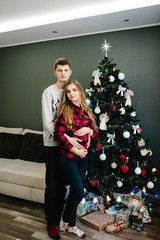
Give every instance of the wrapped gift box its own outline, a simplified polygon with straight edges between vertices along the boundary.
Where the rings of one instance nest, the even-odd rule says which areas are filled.
[[[116,205],[114,205],[111,207],[106,210],[105,209],[106,214],[110,215],[108,216],[113,216],[115,219],[117,212],[118,212],[124,209],[117,210]]]
[[[87,215],[82,217],[81,220],[82,222],[91,227],[99,231],[103,230],[106,226],[111,224],[115,222],[115,218],[111,216],[109,216],[105,213],[103,213],[99,211],[95,211]]]
[[[99,196],[93,193],[90,192],[86,194],[85,197],[86,201],[90,201],[90,206],[93,212],[94,211],[99,210],[98,205],[104,202],[104,200],[102,196]]]
[[[76,214],[79,218],[80,217],[90,212],[91,211],[90,202],[88,201],[84,202],[86,203],[81,203],[78,205]]]
[[[144,206],[143,218],[142,219],[143,223],[151,223],[151,218],[149,214],[148,210],[146,206]]]
[[[93,193],[90,192],[85,195],[85,199],[87,200],[94,201],[92,200],[96,197],[97,198],[97,202],[100,204],[101,202],[102,204],[104,200],[102,196],[99,196]]]
[[[117,210],[115,205],[113,205],[113,206],[109,208],[106,210],[105,209],[106,214],[108,214],[110,216],[115,217],[117,212]]]
[[[124,221],[119,221],[119,222],[109,225],[106,227],[106,231],[109,233],[113,233],[121,231],[123,229],[127,228],[128,226],[129,225],[123,222]]]
[[[125,194],[117,193],[113,193],[115,199],[117,200],[119,197],[121,199],[121,203],[125,205],[126,206],[128,206],[129,201],[132,197],[131,194]]]
[[[127,209],[124,211],[118,211],[116,214],[115,219],[116,217],[116,222],[122,221],[127,224],[129,224],[129,219],[130,211],[131,210]]]
[[[119,198],[121,199],[121,203],[125,205],[126,206],[128,206],[129,201],[134,197],[137,197],[142,198],[142,191],[138,188],[140,187],[135,187],[131,192],[127,194],[117,193],[113,193],[115,199],[117,200]]]

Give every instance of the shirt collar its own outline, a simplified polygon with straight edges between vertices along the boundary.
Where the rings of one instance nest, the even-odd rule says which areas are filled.
[[[74,109],[79,110],[77,111],[82,111],[82,109],[81,105],[79,106],[78,106],[73,103],[72,104]]]

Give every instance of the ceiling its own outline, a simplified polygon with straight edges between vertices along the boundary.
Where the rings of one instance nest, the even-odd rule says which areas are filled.
[[[160,0],[133,0],[76,0],[34,0],[0,0],[0,48],[11,46],[37,42],[61,39],[93,34],[138,28],[160,25]]]

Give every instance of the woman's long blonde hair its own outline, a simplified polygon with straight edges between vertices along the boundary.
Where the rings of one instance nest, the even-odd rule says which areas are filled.
[[[89,118],[91,119],[92,123],[92,128],[96,131],[98,131],[98,127],[97,127],[95,119],[93,114],[91,110],[87,104],[85,97],[85,95],[83,89],[81,85],[77,80],[73,79],[73,80],[68,81],[64,88],[64,92],[63,93],[61,102],[57,111],[56,117],[55,120],[56,121],[58,117],[62,114],[63,114],[65,120],[66,126],[68,130],[72,130],[75,125],[73,115],[73,106],[72,102],[68,99],[67,94],[67,89],[69,85],[74,84],[77,88],[80,94],[80,106],[81,104],[83,114],[87,113]]]

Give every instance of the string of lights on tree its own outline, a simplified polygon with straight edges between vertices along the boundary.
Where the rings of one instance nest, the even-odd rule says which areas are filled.
[[[97,190],[105,196],[110,195],[114,192],[119,192],[128,193],[137,185],[143,192],[152,191],[153,188],[158,176],[158,172],[149,159],[152,154],[149,143],[149,140],[144,140],[142,136],[143,130],[139,119],[137,118],[136,107],[132,105],[132,97],[134,96],[134,92],[130,89],[125,81],[125,74],[118,69],[112,58],[108,57],[108,51],[110,51],[111,46],[105,41],[101,48],[105,53],[104,59],[100,60],[97,69],[92,73],[93,81],[90,82],[90,88],[86,88],[87,103],[94,113],[99,129],[99,135],[98,139],[92,141],[91,146],[91,159],[89,163],[88,173],[86,178],[96,192]]]

